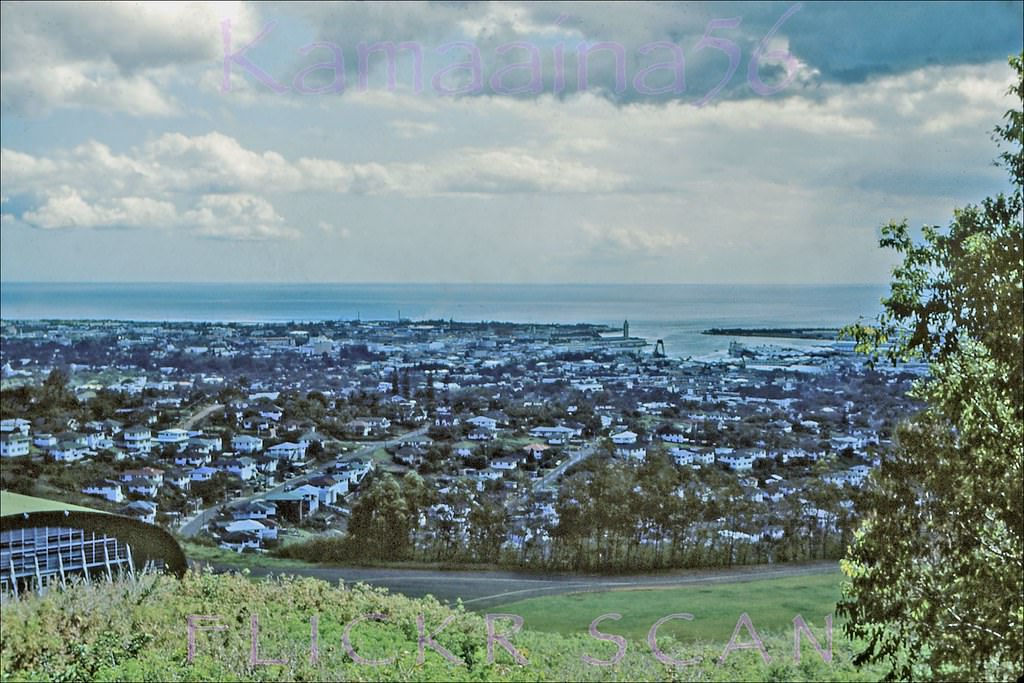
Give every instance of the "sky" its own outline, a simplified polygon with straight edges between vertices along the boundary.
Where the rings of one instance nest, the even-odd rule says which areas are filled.
[[[886,283],[896,259],[877,245],[881,225],[905,219],[913,226],[948,224],[955,209],[1007,189],[1006,174],[991,163],[999,152],[990,134],[1013,103],[1007,57],[1024,49],[1024,6],[1021,2],[858,3],[159,3],[3,3],[0,19],[0,281],[118,282],[689,283]]]

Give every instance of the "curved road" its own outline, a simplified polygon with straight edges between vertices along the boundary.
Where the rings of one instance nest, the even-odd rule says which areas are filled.
[[[219,410],[224,408],[224,404],[215,404],[207,407],[192,415],[181,423],[180,428],[188,430],[200,421],[204,419],[209,415]]]
[[[838,571],[838,562],[816,562],[796,565],[759,565],[707,570],[681,570],[669,574],[620,576],[537,574],[515,572],[457,571],[321,567],[301,567],[280,571],[264,567],[250,568],[251,575],[289,574],[318,578],[334,584],[340,581],[350,584],[362,582],[411,597],[433,596],[442,602],[452,603],[461,598],[468,609],[480,610],[528,598],[579,592],[633,589],[681,587],[691,585],[750,581],[771,578],[795,577],[828,573]],[[237,571],[231,566],[214,563],[213,568],[218,571]]]

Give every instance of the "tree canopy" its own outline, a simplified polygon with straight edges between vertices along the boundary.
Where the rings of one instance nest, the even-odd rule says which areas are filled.
[[[903,221],[884,227],[881,245],[902,254],[877,325],[848,327],[860,350],[895,362],[915,357],[930,362],[930,376],[916,384],[912,395],[924,402],[924,409],[897,429],[894,453],[883,461],[866,497],[865,520],[842,566],[848,578],[838,612],[848,617],[847,632],[867,642],[858,662],[887,662],[891,678],[1007,679],[1024,672],[1024,498],[1021,475],[1024,458],[1024,315],[1022,241],[1022,184],[1024,176],[1024,54],[1009,59],[1017,75],[1009,91],[1017,100],[993,135],[1002,150],[996,163],[1008,172],[1011,191],[955,211],[949,228],[925,227],[916,241]]]

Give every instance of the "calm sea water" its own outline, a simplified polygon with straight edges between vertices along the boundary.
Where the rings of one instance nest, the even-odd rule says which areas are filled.
[[[402,318],[549,323],[601,323],[619,326],[628,318],[632,335],[665,342],[667,352],[673,356],[702,356],[727,348],[730,339],[699,334],[709,327],[837,327],[877,315],[886,285],[773,286],[729,285],[492,285],[268,284],[146,283],[142,284],[4,283],[0,285],[0,316],[4,319],[116,319],[120,320],[272,322],[364,319],[373,320]],[[773,341],[788,346],[809,346],[812,342]],[[762,340],[748,339],[752,345]]]

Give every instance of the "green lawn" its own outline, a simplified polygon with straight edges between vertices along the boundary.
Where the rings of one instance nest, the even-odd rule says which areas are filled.
[[[633,641],[643,641],[652,625],[661,618],[676,613],[689,613],[695,617],[692,621],[672,620],[658,629],[659,637],[671,635],[683,642],[702,641],[728,642],[741,614],[747,613],[760,636],[766,633],[792,633],[794,616],[800,614],[811,627],[819,641],[824,643],[825,615],[835,615],[835,604],[840,596],[841,572],[817,575],[648,590],[624,590],[573,594],[531,599],[505,604],[487,611],[518,614],[524,618],[524,629],[563,634],[586,634],[590,623],[601,614],[616,613],[623,615],[620,621],[606,620],[598,627],[601,632],[622,635]],[[750,642],[745,629],[740,630],[741,641]],[[837,627],[834,633],[838,641],[839,631]]]

